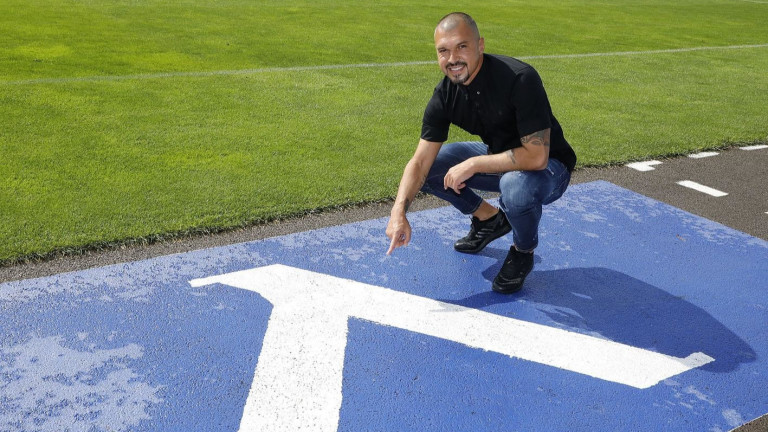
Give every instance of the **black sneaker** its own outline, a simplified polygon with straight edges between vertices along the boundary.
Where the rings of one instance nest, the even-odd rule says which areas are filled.
[[[500,210],[496,215],[485,221],[481,221],[473,216],[469,233],[464,237],[458,240],[454,245],[455,250],[459,252],[473,254],[479,252],[492,241],[510,232],[511,227],[504,213]]]
[[[506,294],[514,293],[520,290],[526,277],[531,271],[534,265],[534,253],[519,252],[514,246],[512,246],[503,264],[501,269],[493,282],[492,289],[496,292]]]

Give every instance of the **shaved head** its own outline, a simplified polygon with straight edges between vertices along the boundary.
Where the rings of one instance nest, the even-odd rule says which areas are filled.
[[[454,12],[443,17],[436,27],[434,36],[439,65],[444,74],[455,84],[469,85],[479,71],[483,63],[484,39],[480,36],[476,23],[469,15],[459,12]]]
[[[443,17],[439,22],[435,30],[436,34],[439,31],[444,32],[448,32],[453,30],[460,26],[462,23],[468,26],[471,30],[476,39],[480,39],[480,34],[476,23],[472,17],[465,13],[461,12],[453,12]]]

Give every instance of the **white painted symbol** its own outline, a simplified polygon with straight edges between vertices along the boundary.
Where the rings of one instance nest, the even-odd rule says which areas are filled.
[[[716,189],[706,186],[700,184],[692,181],[684,180],[686,181],[680,181],[676,184],[701,192],[710,195],[714,197],[722,197],[728,195],[728,193],[720,191]]]
[[[273,305],[251,388],[245,405],[239,431],[337,431],[342,397],[342,375],[348,328],[347,321],[352,317],[456,342],[469,346],[547,365],[638,388],[648,388],[665,379],[712,362],[713,358],[699,352],[682,359],[594,337],[515,319],[354,281],[280,265],[263,267],[189,281],[193,288],[219,283],[259,293]]]
[[[662,161],[653,160],[652,161],[638,162],[630,163],[625,166],[643,172],[655,170],[653,166],[662,164]]]
[[[751,145],[753,146],[748,146],[740,147],[741,150],[751,151],[755,150],[768,149],[768,145]]]
[[[701,153],[697,153],[688,155],[689,158],[692,158],[697,159],[709,157],[716,156],[720,153],[717,152],[699,152]]]

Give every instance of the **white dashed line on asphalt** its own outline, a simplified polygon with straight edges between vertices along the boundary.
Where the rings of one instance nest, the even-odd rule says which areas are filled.
[[[722,197],[728,195],[728,193],[720,191],[716,189],[706,186],[700,184],[689,180],[680,181],[676,184],[701,192],[710,195],[714,197]]]
[[[697,159],[715,156],[719,154],[718,152],[700,152],[702,153],[697,153],[688,155],[689,158],[692,158]]]
[[[643,172],[655,170],[654,165],[663,164],[659,161],[653,160],[652,161],[638,162],[630,163],[625,166]]]
[[[759,175],[765,166],[765,159],[768,155],[768,137],[764,140],[743,143],[722,149],[701,149],[684,156],[666,159],[640,161],[624,164],[610,179],[620,185],[708,218],[762,239],[768,239],[767,225],[768,215],[763,177],[753,174],[756,168]],[[697,192],[690,192],[684,189],[690,189]]]
[[[764,145],[760,144],[762,145],[756,145],[741,147],[739,148],[742,150],[750,151],[755,150],[768,149],[768,145]]]

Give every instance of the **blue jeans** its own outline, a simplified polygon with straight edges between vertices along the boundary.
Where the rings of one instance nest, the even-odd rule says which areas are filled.
[[[571,174],[560,161],[550,158],[546,169],[539,171],[515,171],[499,174],[477,174],[466,181],[466,186],[459,195],[451,189],[444,189],[444,177],[450,168],[472,157],[486,155],[489,147],[480,142],[458,142],[443,144],[429,172],[422,191],[447,201],[464,214],[472,214],[479,208],[483,200],[474,190],[500,192],[499,204],[512,227],[514,244],[521,251],[533,250],[538,244],[538,228],[542,213],[542,206],[553,202],[562,196],[570,181]]]

